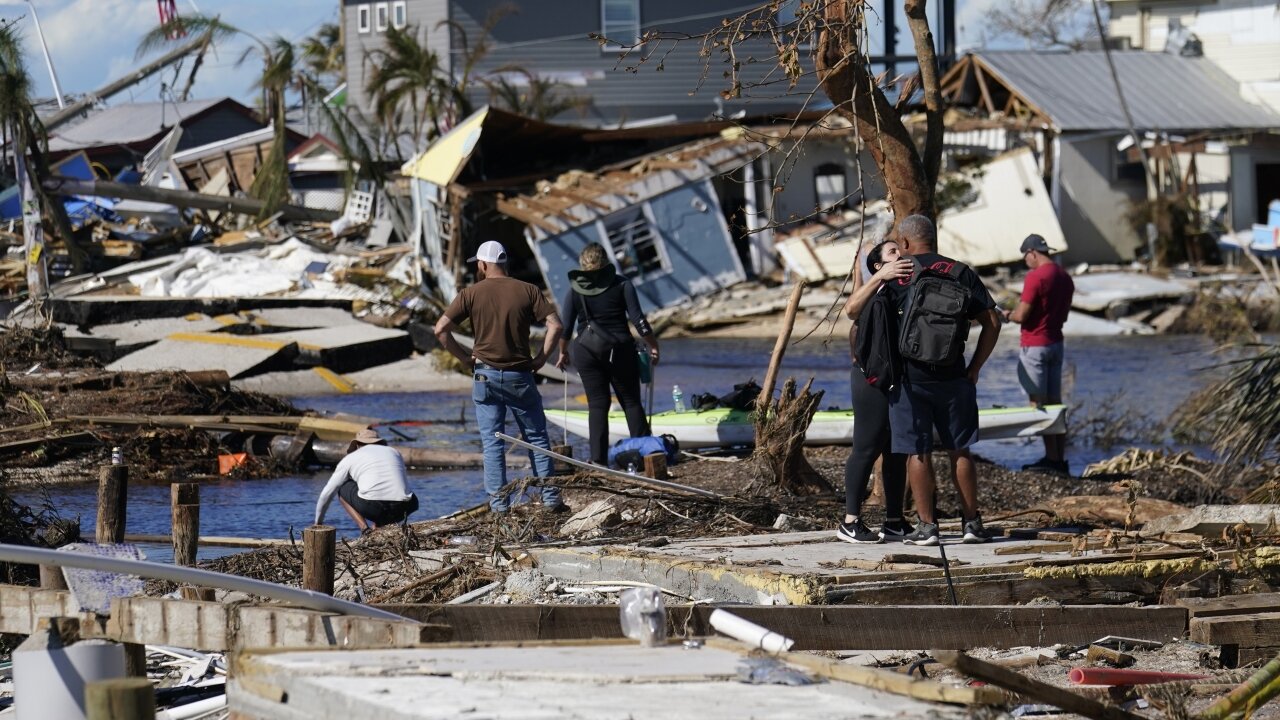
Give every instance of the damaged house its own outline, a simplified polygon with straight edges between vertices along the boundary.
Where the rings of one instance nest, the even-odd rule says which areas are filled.
[[[1129,135],[1127,124],[1102,51],[1036,52],[979,52],[965,56],[942,77],[943,94],[951,106],[971,111],[970,118],[949,118],[946,142],[948,156],[984,159],[1024,146],[1032,149],[1070,249],[1065,253],[1069,262],[1105,263],[1127,261],[1149,249],[1135,219],[1151,195],[1147,173]],[[1280,187],[1264,169],[1275,157],[1280,114],[1242,98],[1235,83],[1208,59],[1163,53],[1113,52],[1121,87],[1164,197],[1190,197],[1200,216],[1226,230],[1247,229],[1265,207],[1258,198],[1280,196]]]
[[[486,106],[463,121],[402,167],[412,186],[415,221],[411,236],[439,296],[451,300],[468,269],[464,261],[482,240],[499,239],[509,250],[513,275],[558,290],[582,246],[594,240],[612,249],[620,269],[631,276],[649,308],[663,307],[772,270],[777,262],[771,227],[862,199],[851,140],[840,133],[804,145],[802,152],[788,153],[795,143],[786,130],[743,131],[735,121],[706,121],[606,130],[549,124]],[[782,168],[791,181],[774,187],[775,168]]]

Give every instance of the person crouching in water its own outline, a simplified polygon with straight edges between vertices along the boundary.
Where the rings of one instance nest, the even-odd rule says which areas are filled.
[[[571,285],[561,305],[565,315],[565,333],[560,342],[560,354],[555,366],[563,369],[572,361],[581,378],[588,401],[589,445],[592,463],[608,465],[610,386],[625,414],[630,437],[651,435],[640,394],[640,367],[634,341],[627,324],[629,320],[647,346],[652,366],[659,362],[659,344],[639,305],[637,294],[631,282],[618,276],[602,245],[591,242],[579,254],[580,269],[568,272]]]
[[[387,446],[386,442],[373,428],[359,431],[349,448],[348,453],[338,464],[317,500],[314,523],[321,525],[333,495],[337,494],[339,502],[364,534],[374,527],[401,522],[419,508],[418,500],[414,494],[408,491],[405,464],[399,452]]]
[[[893,307],[882,291],[886,283],[909,277],[912,271],[912,261],[901,258],[900,247],[893,240],[885,240],[873,247],[866,257],[866,265],[871,277],[853,292],[845,306],[846,315],[855,322],[850,331],[851,350],[854,356],[851,377],[852,400],[855,420],[851,450],[845,469],[846,515],[836,531],[839,539],[858,544],[880,543],[887,539],[900,540],[913,530],[903,517],[906,481],[906,455],[891,453],[888,392],[890,384],[881,381],[889,379],[876,377],[878,371],[868,363],[871,358],[859,358],[859,348],[874,342],[869,334],[880,333],[890,345],[896,340]],[[862,519],[861,510],[868,493],[868,483],[876,458],[882,458],[882,477],[885,505],[885,521],[878,532],[870,529]],[[872,299],[887,303],[879,313],[873,306]]]

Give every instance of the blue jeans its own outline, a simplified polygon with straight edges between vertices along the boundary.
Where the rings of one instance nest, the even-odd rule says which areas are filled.
[[[506,412],[510,409],[525,441],[542,448],[550,449],[542,398],[537,389],[533,372],[500,370],[477,363],[474,373],[473,396],[482,443],[484,462],[484,488],[488,496],[491,509],[501,511],[508,510],[510,499],[500,491],[506,484],[505,443],[494,435],[500,431],[505,432]],[[544,478],[553,475],[551,459],[547,455],[528,451],[535,476]],[[555,506],[561,503],[559,487],[543,486],[542,501],[546,506]]]

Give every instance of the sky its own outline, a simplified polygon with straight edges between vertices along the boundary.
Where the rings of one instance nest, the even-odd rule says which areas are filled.
[[[63,92],[74,94],[88,92],[135,69],[159,53],[140,59],[134,56],[137,44],[142,35],[158,24],[157,6],[153,0],[33,0]],[[278,34],[295,41],[312,34],[323,22],[337,22],[339,0],[177,0],[179,15],[197,12],[207,15],[220,15],[224,21],[263,36]],[[199,98],[232,96],[252,104],[252,85],[257,69],[253,60],[236,67],[245,43],[220,45],[200,69],[193,95]],[[0,0],[0,20],[17,23],[27,44],[27,62],[39,97],[52,97],[52,85],[37,40],[28,4]],[[1000,0],[958,0],[958,48],[977,47],[982,41],[982,19],[987,9]],[[141,83],[113,100],[156,101],[162,99],[163,85],[175,83],[173,68]],[[904,29],[898,34],[904,47],[909,47],[909,34]],[[556,0],[523,0],[527,2],[551,3]],[[178,83],[185,82],[185,70]]]

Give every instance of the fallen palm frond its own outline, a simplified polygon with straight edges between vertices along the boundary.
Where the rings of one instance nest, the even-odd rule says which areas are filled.
[[[1247,345],[1247,349],[1257,349],[1252,355],[1224,363],[1220,367],[1229,369],[1229,374],[1192,400],[1196,410],[1182,412],[1178,424],[1179,432],[1204,433],[1226,467],[1259,464],[1280,457],[1280,345]]]

